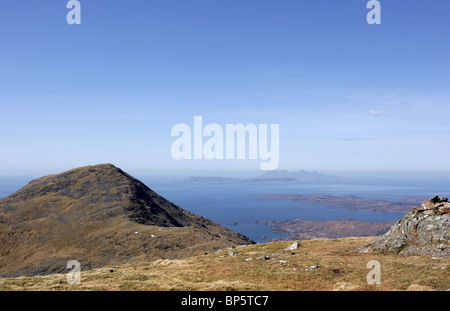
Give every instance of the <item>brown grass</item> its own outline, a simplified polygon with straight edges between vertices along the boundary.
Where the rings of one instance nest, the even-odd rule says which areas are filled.
[[[421,290],[443,290],[450,287],[449,258],[432,259],[422,256],[408,256],[358,253],[357,249],[374,238],[344,238],[333,240],[320,240],[300,241],[301,245],[296,251],[284,251],[294,241],[259,244],[233,249],[240,253],[234,256],[229,255],[230,250],[224,250],[211,254],[180,260],[158,260],[151,262],[129,264],[102,268],[81,272],[81,285],[68,285],[65,274],[58,274],[41,277],[0,279],[0,290],[85,290],[104,291],[141,290],[164,291],[169,290],[216,291],[239,290],[278,290],[283,291],[320,290],[349,290],[364,291],[381,290],[386,291]],[[381,265],[381,285],[367,285],[366,276],[370,270],[365,265],[371,260],[378,260]],[[304,270],[312,265],[321,266],[313,270]],[[261,257],[268,256],[268,260]]]

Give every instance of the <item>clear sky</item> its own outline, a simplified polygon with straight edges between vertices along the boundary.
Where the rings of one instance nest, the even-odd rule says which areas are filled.
[[[193,124],[194,115],[203,115],[203,122],[224,125],[229,123],[280,124],[280,169],[379,171],[394,170],[450,171],[450,2],[442,0],[425,1],[381,0],[381,25],[368,25],[366,0],[122,0],[81,0],[81,25],[68,25],[66,0],[2,0],[0,6],[0,175],[55,172],[90,164],[112,163],[125,170],[155,172],[201,171],[205,173],[220,171],[258,170],[260,160],[173,160],[170,152],[172,143],[171,128],[178,123]]]

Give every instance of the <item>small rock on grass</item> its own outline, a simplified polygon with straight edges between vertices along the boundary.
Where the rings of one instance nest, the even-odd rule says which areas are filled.
[[[285,249],[286,251],[293,250],[297,249],[299,247],[299,243],[297,242],[294,243]]]

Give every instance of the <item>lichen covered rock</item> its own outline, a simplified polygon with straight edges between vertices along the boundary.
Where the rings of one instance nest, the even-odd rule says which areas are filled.
[[[360,249],[363,252],[377,251],[382,252],[395,252],[406,255],[427,255],[445,257],[450,257],[450,204],[446,197],[433,196],[430,200],[423,202],[421,206],[417,207],[407,214],[386,232],[371,243]]]

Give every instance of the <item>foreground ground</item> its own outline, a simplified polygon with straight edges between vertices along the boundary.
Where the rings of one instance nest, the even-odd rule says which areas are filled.
[[[358,253],[357,249],[375,238],[351,238],[299,241],[300,246],[294,250],[285,250],[295,241],[260,244],[221,250],[215,253],[181,260],[159,260],[152,262],[107,267],[81,272],[81,285],[68,285],[66,274],[58,274],[40,277],[25,277],[0,279],[0,290],[98,290],[102,291],[113,290],[227,290],[344,290],[446,290],[450,288],[449,258],[438,258],[422,256],[408,256]],[[366,266],[370,260],[377,260],[381,267],[381,283],[369,285],[367,281],[367,274],[372,270]]]

